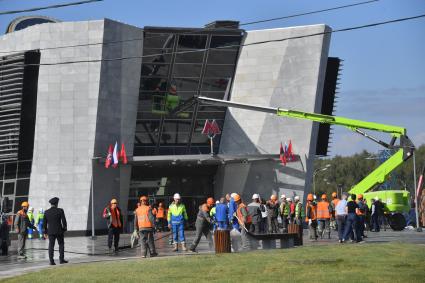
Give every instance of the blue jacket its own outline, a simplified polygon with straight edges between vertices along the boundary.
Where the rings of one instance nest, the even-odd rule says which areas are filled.
[[[229,220],[232,224],[233,228],[238,229],[240,228],[239,225],[238,221],[236,217],[234,217],[235,212],[236,214],[237,209],[237,205],[233,198],[231,198],[229,204],[229,210],[228,217],[229,215]]]
[[[227,221],[228,219],[229,208],[228,208],[226,204],[224,204],[220,203],[216,205],[216,212],[215,217],[217,221]]]

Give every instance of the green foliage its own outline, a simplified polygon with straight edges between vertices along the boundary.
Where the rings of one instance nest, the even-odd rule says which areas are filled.
[[[336,156],[333,158],[316,159],[314,163],[314,169],[324,168],[328,164],[332,165],[325,171],[318,172],[315,179],[316,193],[319,194],[325,193],[330,194],[340,188],[344,191],[349,191],[351,187],[358,183],[376,168],[379,166],[379,160],[376,159],[376,154],[365,151],[348,157]],[[403,189],[406,187],[410,192],[414,192],[413,167],[413,159],[411,158],[394,171],[395,178],[397,183],[395,188],[391,189]],[[425,164],[425,144],[417,148],[415,152],[416,164],[416,173],[418,179],[422,168]]]

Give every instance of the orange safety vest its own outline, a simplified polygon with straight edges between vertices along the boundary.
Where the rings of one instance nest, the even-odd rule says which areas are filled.
[[[311,201],[310,203],[309,201],[306,206],[306,222],[308,222],[309,218],[308,218],[307,214],[308,216],[308,208],[311,207],[311,217],[310,219],[312,220],[316,220],[317,218],[317,206],[312,205]]]
[[[356,215],[361,216],[362,216],[366,215],[366,211],[361,212],[360,209],[356,209]]]
[[[156,218],[166,218],[166,209],[162,207],[158,207],[157,211]]]
[[[325,201],[319,201],[317,205],[317,219],[330,219],[329,206],[330,205],[329,202]]]
[[[153,228],[153,225],[149,219],[149,211],[152,209],[148,206],[146,205],[142,205],[136,209],[135,214],[136,214],[138,227],[139,229],[144,228]]]
[[[248,224],[252,223],[252,216],[249,215],[247,209],[246,205],[242,203],[240,204],[239,205],[237,211],[238,222],[242,225],[243,224]],[[242,209],[245,209],[247,215],[246,218],[246,223],[242,223],[243,219]]]

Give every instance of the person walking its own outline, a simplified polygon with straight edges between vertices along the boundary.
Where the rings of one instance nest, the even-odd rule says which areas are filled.
[[[311,193],[307,195],[306,214],[306,222],[308,223],[309,231],[309,235],[310,241],[317,241],[318,236],[317,233],[317,206],[314,200],[313,193],[312,195]]]
[[[247,206],[248,213],[250,216],[252,220],[252,225],[250,225],[250,232],[253,233],[259,234],[261,230],[261,226],[262,214],[261,216],[262,208],[260,202],[260,198],[258,194],[253,194],[252,198],[252,202]]]
[[[165,207],[163,202],[160,202],[158,206],[156,217],[156,227],[157,231],[163,232],[166,230],[167,224],[167,210]]]
[[[120,208],[118,207],[118,203],[116,199],[112,199],[107,207],[104,208],[103,214],[103,218],[107,220],[108,236],[108,246],[110,254],[117,253],[119,249],[119,245],[120,233],[122,232],[123,224],[123,217]],[[114,243],[114,248],[112,251],[112,243]]]
[[[347,193],[343,193],[341,197],[341,199],[336,206],[335,211],[335,215],[337,223],[338,233],[339,243],[342,243],[343,237],[344,239],[344,234],[347,218],[347,209],[346,211],[348,194]]]
[[[154,240],[155,218],[153,214],[152,209],[149,205],[147,196],[142,196],[140,199],[140,206],[136,209],[135,214],[135,219],[134,223],[135,223],[134,229],[139,232],[141,239],[141,254],[142,258],[146,258],[149,249],[150,257],[154,257],[158,255],[156,251]]]
[[[353,228],[354,228],[355,232],[355,238],[358,243],[363,242],[361,238],[360,232],[359,229],[355,229],[357,227],[358,223],[358,218],[357,214],[359,209],[357,204],[356,201],[356,195],[352,193],[351,198],[351,199],[347,204],[346,210],[347,214],[347,219],[343,237],[342,242],[344,242],[351,236],[353,232]],[[354,238],[352,238],[352,241],[354,241]]]
[[[198,245],[203,234],[205,236],[208,242],[210,250],[214,249],[213,248],[213,241],[210,229],[214,221],[213,220],[210,214],[210,210],[214,205],[214,199],[210,197],[207,199],[206,203],[202,204],[199,208],[195,224],[196,231],[196,235],[194,240],[189,249],[192,252],[196,252],[196,248]]]
[[[324,234],[327,233],[328,235],[328,239],[330,239],[330,220],[332,209],[329,202],[328,203],[326,194],[322,194],[320,203],[318,201],[317,208],[318,232],[321,238],[323,239]]]
[[[295,213],[294,220],[295,224],[299,225],[303,225],[302,224],[304,218],[304,214],[303,205],[300,201],[300,197],[299,196],[295,196],[294,198],[295,206]]]
[[[22,209],[18,211],[16,215],[14,224],[15,230],[18,235],[18,259],[22,259],[26,258],[25,249],[26,241],[28,234],[28,230],[29,228],[33,229],[37,229],[35,227],[30,221],[27,214],[29,206],[28,202],[24,201],[21,205]]]
[[[37,214],[35,222],[35,226],[37,227],[38,231],[38,235],[40,240],[43,239],[43,240],[45,239],[43,235],[44,235],[43,229],[44,219],[44,209],[42,208],[40,208]]]
[[[223,230],[228,229],[228,222],[229,217],[228,216],[229,212],[229,208],[228,207],[225,203],[225,199],[224,198],[220,198],[220,200],[218,204],[216,206],[216,212],[215,216],[217,223],[217,229],[219,229]]]
[[[277,200],[277,196],[273,194],[274,195],[271,195],[270,199],[266,204],[267,214],[267,219],[268,229],[269,233],[278,233],[278,220],[277,220],[279,212],[279,204]]]
[[[177,193],[173,195],[174,201],[169,207],[167,219],[168,221],[168,228],[172,229],[173,237],[173,243],[174,247],[172,251],[178,251],[178,244],[181,244],[182,251],[187,251],[185,240],[185,236],[184,232],[185,222],[188,221],[188,217],[186,211],[185,205],[181,203],[181,199],[180,194]]]
[[[56,207],[58,206],[59,198],[55,197],[49,200],[51,207],[45,211],[45,219],[43,227],[45,237],[49,239],[49,246],[48,250],[50,265],[55,265],[54,258],[54,248],[56,239],[59,245],[59,254],[60,264],[65,264],[69,262],[64,259],[64,234],[67,230],[67,224],[65,214],[63,209]]]

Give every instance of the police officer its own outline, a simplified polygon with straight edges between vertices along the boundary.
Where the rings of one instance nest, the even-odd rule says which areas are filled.
[[[50,265],[56,265],[53,258],[54,254],[54,246],[57,239],[59,246],[60,260],[60,264],[69,263],[64,258],[64,234],[67,230],[67,224],[65,216],[63,209],[56,207],[58,206],[59,198],[55,197],[49,200],[52,208],[45,210],[45,220],[43,225],[43,229],[46,237],[48,236],[49,240],[49,255]]]

